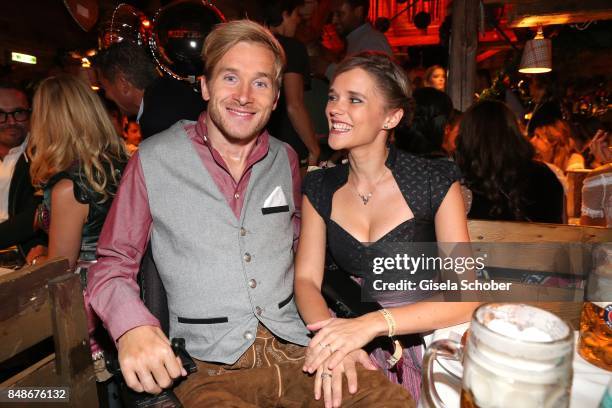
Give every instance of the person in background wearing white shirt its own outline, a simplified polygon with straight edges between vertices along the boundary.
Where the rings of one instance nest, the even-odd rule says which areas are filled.
[[[29,174],[29,163],[25,151],[29,129],[30,107],[26,92],[11,82],[0,82],[0,250],[17,244],[23,257],[33,247],[44,242],[44,235],[34,232],[33,223],[35,210],[40,200],[35,197]]]

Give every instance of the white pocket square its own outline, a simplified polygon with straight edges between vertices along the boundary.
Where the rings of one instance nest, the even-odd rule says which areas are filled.
[[[267,198],[265,199],[264,204],[262,211],[263,214],[269,214],[271,213],[288,211],[289,210],[286,198],[281,187],[282,186],[277,186]]]

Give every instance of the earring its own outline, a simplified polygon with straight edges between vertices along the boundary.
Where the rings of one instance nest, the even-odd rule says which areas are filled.
[[[383,127],[384,129],[388,129],[389,125],[388,127],[388,124],[384,124]]]

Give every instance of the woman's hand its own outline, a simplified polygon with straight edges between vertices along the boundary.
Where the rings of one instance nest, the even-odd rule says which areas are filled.
[[[385,323],[383,318],[374,314],[370,314],[352,319],[345,319],[333,318],[311,324],[306,327],[310,330],[319,332],[312,338],[309,344],[304,365],[302,370],[312,373],[319,369],[323,362],[326,362],[325,369],[333,370],[348,354],[363,347],[373,339],[378,336],[381,329],[384,331]]]
[[[356,363],[361,363],[367,370],[376,370],[377,368],[370,359],[367,353],[364,350],[361,349],[350,352],[333,370],[328,369],[326,364],[321,364],[317,370],[314,385],[314,395],[316,400],[320,400],[322,394],[326,408],[333,407],[340,407],[342,402],[342,377],[345,375],[348,383],[348,389],[350,394],[355,394],[358,389],[358,380],[356,370]]]

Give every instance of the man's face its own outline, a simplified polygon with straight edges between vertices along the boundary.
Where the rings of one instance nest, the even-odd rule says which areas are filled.
[[[358,7],[352,8],[347,2],[343,2],[337,12],[334,19],[337,31],[342,35],[345,36],[358,27],[362,24],[364,20],[362,16],[363,12],[363,7]]]
[[[262,45],[244,42],[240,42],[234,46],[220,59],[210,77],[202,79],[202,96],[208,103],[207,113],[208,117],[207,125],[209,132],[218,132],[231,143],[244,144],[254,139],[261,131],[265,127],[278,99],[278,90],[274,82],[274,53]]]
[[[9,114],[5,122],[0,124],[0,145],[10,149],[18,146],[23,142],[29,131],[30,124],[28,112],[26,116],[23,112],[20,114],[25,116],[26,120],[21,121],[15,120],[14,114]],[[27,110],[29,109],[29,104],[26,95],[19,91],[14,89],[0,89],[0,112],[9,113]]]
[[[137,114],[140,106],[140,99],[134,92],[136,89],[119,74],[111,81],[99,73],[98,78],[99,82],[105,92],[106,97],[116,103],[122,112],[130,116]]]

